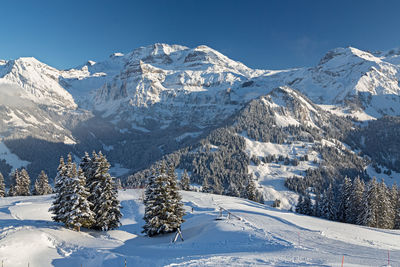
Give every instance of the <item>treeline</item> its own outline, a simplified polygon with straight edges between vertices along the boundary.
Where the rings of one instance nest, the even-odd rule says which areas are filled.
[[[345,177],[342,183],[335,185],[331,184],[321,193],[316,193],[313,200],[310,192],[306,192],[304,195],[300,195],[298,203],[296,207],[296,212],[303,214],[324,218],[330,220],[360,225],[379,228],[390,229],[400,229],[400,192],[395,184],[389,189],[382,180],[379,184],[375,178],[371,179],[366,183],[357,176],[353,181],[349,178]]]
[[[23,167],[21,170],[17,169],[11,174],[11,183],[10,187],[7,192],[6,189],[4,178],[0,172],[0,197],[11,196],[19,196],[40,195],[44,195],[53,193],[53,190],[48,181],[48,177],[44,171],[40,173],[34,184],[33,191],[31,185],[31,180],[29,174]]]
[[[104,155],[100,151],[97,155],[94,151],[91,158],[86,152],[78,167],[73,162],[71,154],[68,155],[67,162],[61,157],[55,183],[55,199],[49,211],[54,214],[53,221],[64,223],[66,227],[80,231],[81,226],[82,227],[106,231],[110,229],[114,229],[120,226],[120,219],[122,215],[120,212],[120,203],[118,199],[118,190],[117,185],[113,177],[109,173],[110,165]]]

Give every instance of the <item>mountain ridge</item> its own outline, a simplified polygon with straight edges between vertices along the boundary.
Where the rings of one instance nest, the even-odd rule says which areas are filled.
[[[359,127],[358,120],[365,121],[378,119],[387,115],[400,115],[399,68],[396,49],[392,52],[372,53],[350,47],[331,50],[313,67],[282,70],[266,70],[252,69],[206,46],[188,47],[176,45],[155,44],[135,49],[128,53],[114,53],[102,61],[89,61],[77,67],[65,70],[58,70],[32,58],[23,58],[0,62],[0,95],[9,100],[14,99],[18,105],[0,99],[0,133],[2,145],[7,147],[7,153],[16,154],[24,164],[28,161],[28,168],[33,175],[44,169],[52,175],[59,160],[54,160],[66,151],[71,151],[77,159],[84,151],[101,150],[106,151],[113,166],[125,172],[114,172],[119,176],[145,169],[165,156],[197,144],[201,140],[209,138],[215,130],[225,135],[223,127],[254,100],[265,113],[248,114],[242,126],[250,131],[240,143],[259,148],[254,141],[264,143],[261,147],[269,147],[287,154],[289,162],[298,160],[289,143],[300,141],[322,158],[328,143],[341,151],[346,133]],[[0,171],[7,173],[21,164],[12,165],[0,153]],[[246,148],[241,148],[239,164],[245,164]],[[300,174],[293,166],[293,170],[283,172],[285,177]],[[47,155],[41,156],[26,151],[27,146]],[[359,159],[353,159],[356,172],[361,172]],[[249,168],[243,168],[243,174],[248,174]],[[292,139],[297,133],[302,140]],[[228,188],[229,184],[221,179],[222,184]],[[40,158],[46,158],[47,167]],[[326,133],[332,140],[325,139]],[[296,150],[305,152],[297,146]],[[263,158],[267,155],[256,155]]]

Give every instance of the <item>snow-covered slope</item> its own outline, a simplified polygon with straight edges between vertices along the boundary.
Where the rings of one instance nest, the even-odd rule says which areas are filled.
[[[277,210],[257,203],[237,198],[193,192],[182,192],[187,213],[182,228],[184,242],[171,243],[173,234],[150,238],[141,234],[141,226],[145,223],[142,219],[144,208],[140,199],[141,190],[120,191],[120,198],[123,208],[122,226],[117,230],[106,232],[87,231],[77,232],[66,229],[59,224],[52,222],[48,210],[51,203],[51,196],[25,197],[10,197],[0,199],[0,260],[4,262],[4,266],[30,266],[34,267],[59,266],[123,266],[126,258],[127,266],[219,266],[223,265],[236,266],[340,266],[344,255],[344,266],[386,266],[388,262],[388,251],[390,255],[390,266],[400,265],[400,238],[395,230],[374,229],[320,219]],[[227,213],[223,212],[223,218],[218,219],[220,206],[242,219],[227,218]]]

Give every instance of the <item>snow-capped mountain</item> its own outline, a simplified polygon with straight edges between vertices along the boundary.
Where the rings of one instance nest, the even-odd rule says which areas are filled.
[[[338,105],[345,109],[349,115],[353,114],[361,119],[366,119],[377,118],[386,115],[400,115],[400,89],[399,85],[400,71],[399,61],[395,53],[381,53],[380,56],[354,48],[349,47],[347,48],[338,48],[328,52],[320,61],[317,66],[310,68],[305,68],[289,72],[284,79],[285,83],[307,95],[312,101],[318,104],[333,105]],[[357,112],[365,113],[364,116],[357,116]]]
[[[178,45],[156,44],[136,49],[128,53],[114,53],[105,60],[96,62],[91,60],[80,66],[66,70],[58,70],[32,58],[0,61],[0,135],[4,141],[19,140],[12,151],[28,162],[36,159],[32,156],[29,160],[23,156],[26,136],[52,143],[77,145],[70,148],[79,153],[83,150],[101,149],[106,151],[113,163],[118,163],[131,170],[137,170],[158,159],[163,155],[190,144],[203,137],[242,109],[252,100],[261,97],[277,121],[277,127],[298,126],[319,129],[329,126],[329,116],[322,109],[341,116],[349,115],[362,120],[371,120],[387,115],[400,115],[399,60],[400,50],[371,53],[352,48],[337,48],[327,53],[315,67],[284,70],[262,70],[252,69],[206,46],[191,48]],[[140,154],[127,159],[122,155],[128,152]],[[297,101],[284,101],[291,98]]]
[[[34,58],[18,58],[20,59],[4,62],[0,67],[0,86],[4,87],[9,86],[16,86],[23,90],[20,92],[14,92],[15,95],[23,99],[31,101],[37,104],[49,106],[58,109],[76,109],[77,106],[71,94],[67,92],[60,83],[59,79],[61,71],[51,67],[41,62]]]
[[[64,88],[60,82],[60,75],[62,72],[43,63],[33,58],[20,58],[16,60],[2,61],[0,68],[0,136],[6,138],[18,138],[31,136],[50,141],[60,142],[69,144],[75,143],[74,138],[71,133],[71,129],[80,121],[80,117],[86,118],[90,116],[89,112],[79,109],[72,95]]]
[[[171,46],[163,44],[156,44],[152,46],[139,48],[128,54],[110,57],[109,61],[94,64],[88,69],[97,70],[110,65],[122,67],[119,73],[109,79],[90,97],[92,108],[96,111],[104,112],[103,117],[111,117],[116,121],[123,121],[146,127],[146,119],[158,121],[161,127],[167,127],[172,122],[178,120],[181,125],[196,124],[200,126],[208,125],[227,117],[238,108],[237,103],[232,104],[230,100],[230,93],[233,88],[253,77],[261,75],[267,71],[253,70],[238,62],[233,61],[220,53],[206,46],[200,46],[193,49],[177,45]]]

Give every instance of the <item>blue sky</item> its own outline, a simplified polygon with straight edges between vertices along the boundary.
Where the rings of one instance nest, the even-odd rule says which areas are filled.
[[[12,59],[23,56],[33,56],[46,63],[59,68],[69,68],[83,63],[90,59],[97,60],[103,59],[113,52],[128,52],[138,47],[159,42],[185,45],[191,47],[204,44],[216,49],[233,59],[238,60],[253,68],[276,69],[315,65],[328,50],[337,47],[353,46],[365,50],[385,50],[400,46],[400,1],[323,1],[294,1],[262,1],[184,0],[156,1],[152,0],[142,1],[61,0],[43,1],[5,0],[0,2],[0,59]]]

